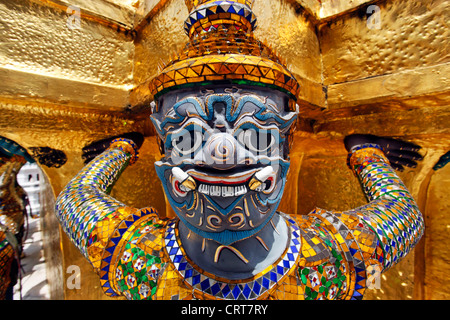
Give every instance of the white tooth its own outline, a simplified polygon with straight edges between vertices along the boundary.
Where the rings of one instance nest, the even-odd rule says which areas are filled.
[[[268,166],[255,173],[254,177],[255,176],[259,181],[263,182],[267,180],[270,175],[274,172],[274,170],[272,166]]]
[[[209,194],[209,186],[204,184],[202,184],[199,186],[199,190],[198,188],[199,192],[200,192],[204,194]]]
[[[210,195],[213,196],[221,196],[222,190],[220,186],[211,186],[210,189]]]
[[[237,196],[247,193],[247,189],[246,186],[242,185],[243,186],[239,186],[235,187],[235,196]]]
[[[222,195],[223,197],[227,197],[234,196],[234,188],[232,187],[223,186],[222,189]]]
[[[189,175],[181,169],[177,167],[173,167],[175,168],[172,168],[172,173],[174,177],[178,179],[178,180],[182,182],[188,178],[189,178]]]
[[[181,191],[187,192],[192,191],[184,186],[185,185],[180,184],[179,187]]]
[[[263,183],[254,190],[258,192],[265,190],[266,187],[265,183]]]

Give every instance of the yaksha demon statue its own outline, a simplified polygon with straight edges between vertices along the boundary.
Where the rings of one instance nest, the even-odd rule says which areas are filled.
[[[160,219],[153,208],[138,209],[127,206],[107,194],[123,170],[136,160],[143,137],[133,133],[114,140],[104,140],[85,150],[86,154],[102,145],[108,146],[105,151],[94,158],[66,187],[57,199],[57,214],[65,231],[98,273],[105,293],[111,296],[122,295],[133,299],[362,299],[369,276],[375,271],[382,272],[396,263],[412,249],[423,233],[423,219],[413,199],[391,167],[400,168],[404,165],[413,165],[420,157],[414,144],[367,135],[351,135],[344,141],[349,152],[349,165],[359,178],[370,202],[362,207],[342,212],[317,209],[305,216],[286,214],[276,211],[282,196],[289,165],[289,144],[292,126],[296,120],[295,103],[300,87],[292,75],[269,49],[252,36],[256,23],[249,0],[188,2],[190,14],[185,23],[185,29],[190,39],[184,51],[150,83],[156,101],[151,118],[161,141],[162,160],[154,163],[166,195],[177,216],[171,220]]]
[[[17,283],[19,272],[19,261],[22,251],[22,244],[24,233],[25,218],[27,213],[26,208],[28,201],[26,193],[23,189],[17,182],[17,175],[24,164],[28,162],[34,163],[35,162],[24,149],[11,140],[0,137],[0,300],[6,299],[11,300],[13,297],[13,287]]]

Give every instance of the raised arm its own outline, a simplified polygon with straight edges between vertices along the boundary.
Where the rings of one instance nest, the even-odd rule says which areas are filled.
[[[350,221],[358,219],[358,224],[370,229],[376,236],[376,245],[373,257],[380,263],[382,271],[391,267],[412,250],[422,236],[424,229],[424,223],[422,215],[418,209],[417,205],[409,192],[395,172],[391,164],[399,170],[403,170],[403,166],[415,166],[415,160],[420,160],[421,156],[417,152],[419,146],[397,140],[367,136],[366,141],[357,136],[353,142],[346,141],[349,152],[349,165],[359,179],[369,203],[361,207],[341,213],[336,213],[340,220],[350,226]],[[364,247],[365,238],[361,236],[360,230],[356,230],[356,237],[361,247]],[[364,142],[368,141],[374,143],[357,143],[361,141]]]
[[[137,210],[126,205],[108,195],[110,190],[124,169],[137,158],[137,147],[131,140],[123,139],[115,139],[106,150],[91,161],[75,176],[59,195],[56,202],[56,213],[64,230],[71,240],[81,252],[91,263],[96,271],[98,270],[105,247],[115,228],[123,219]]]

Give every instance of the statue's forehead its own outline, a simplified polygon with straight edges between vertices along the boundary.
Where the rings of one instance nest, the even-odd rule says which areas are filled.
[[[200,104],[204,110],[208,111],[207,108],[214,112],[214,105],[221,104],[220,110],[224,110],[228,113],[246,111],[237,109],[239,103],[241,106],[244,102],[256,104],[260,106],[264,105],[266,112],[283,112],[288,104],[288,98],[284,93],[269,89],[261,88],[247,88],[225,87],[215,87],[193,88],[189,90],[181,90],[168,93],[158,100],[158,108],[160,114],[165,115],[172,113],[174,108],[186,108],[190,104]],[[192,113],[201,113],[198,108],[194,108],[189,111]]]

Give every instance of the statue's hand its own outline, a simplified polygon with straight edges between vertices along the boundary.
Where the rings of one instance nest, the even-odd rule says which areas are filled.
[[[131,132],[95,141],[89,144],[82,149],[82,156],[85,164],[89,163],[89,162],[108,148],[113,140],[119,138],[125,138],[131,140],[140,148],[142,145],[144,140],[144,136],[138,132]]]
[[[40,165],[46,165],[44,166],[58,168],[64,165],[67,161],[67,156],[63,151],[55,149],[48,147],[28,147],[29,152],[12,140],[8,139],[4,137],[0,137],[0,156],[9,158],[15,155],[22,156],[27,162],[31,163],[35,163],[37,159]]]
[[[15,155],[21,156],[24,157],[27,162],[34,163],[35,161],[29,154],[25,149],[12,140],[0,136],[0,156],[3,157],[9,158]]]
[[[397,170],[403,171],[404,167],[417,167],[417,161],[424,159],[418,152],[421,148],[421,147],[413,143],[391,138],[365,134],[353,134],[345,137],[344,142],[347,151],[350,151],[353,146],[369,143],[376,144],[382,147],[392,167]]]

